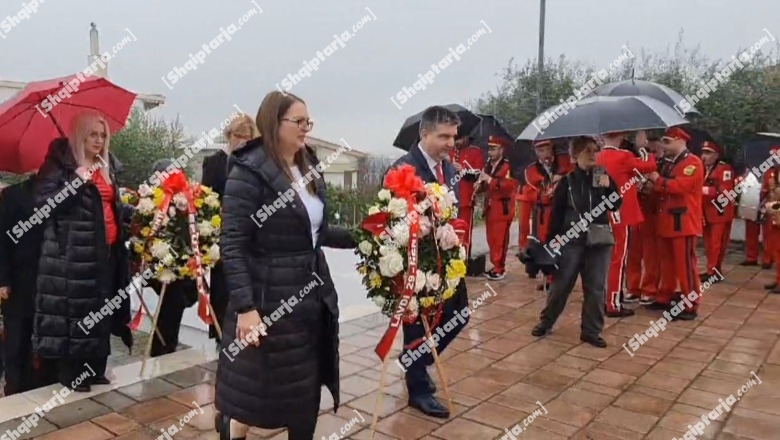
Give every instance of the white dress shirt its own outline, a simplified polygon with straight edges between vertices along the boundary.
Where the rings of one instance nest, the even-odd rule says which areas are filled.
[[[442,162],[434,159],[425,151],[419,142],[418,147],[422,153],[425,158],[428,165],[434,177],[438,180],[437,165]],[[442,177],[443,175],[443,165],[442,167]]]

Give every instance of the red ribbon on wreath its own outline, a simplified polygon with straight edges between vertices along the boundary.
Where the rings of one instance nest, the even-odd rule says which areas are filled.
[[[186,177],[182,171],[177,169],[172,172],[162,181],[160,186],[165,194],[159,210],[155,215],[152,225],[149,239],[153,238],[159,231],[168,215],[168,209],[173,196],[180,193],[185,195],[188,205],[188,223],[190,240],[194,261],[187,265],[196,272],[196,282],[198,294],[198,317],[207,325],[212,325],[214,321],[209,309],[209,296],[205,286],[201,254],[199,244],[199,234],[196,223],[196,215],[197,211],[194,202],[194,196]],[[131,325],[138,321],[137,325],[140,325],[141,315],[140,307]]]

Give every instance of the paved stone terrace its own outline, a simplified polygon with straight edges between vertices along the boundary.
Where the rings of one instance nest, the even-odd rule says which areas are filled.
[[[641,310],[636,317],[607,320],[604,336],[610,347],[601,350],[578,342],[581,295],[578,287],[552,335],[540,340],[529,336],[543,305],[543,294],[534,290],[534,281],[528,279],[518,261],[510,264],[508,278],[491,284],[499,294],[476,311],[469,326],[445,352],[443,359],[454,405],[453,418],[444,421],[425,417],[408,407],[398,365],[391,364],[376,439],[482,440],[498,438],[509,428],[522,421],[541,402],[549,413],[535,419],[518,439],[594,439],[599,440],[670,439],[680,436],[693,424],[748,381],[754,371],[763,383],[752,387],[731,410],[710,424],[701,438],[723,440],[780,438],[780,295],[766,295],[762,285],[771,280],[773,272],[732,266],[741,256],[730,255],[724,281],[705,291],[702,312],[697,321],[673,323],[631,356],[621,346],[635,333],[643,332],[658,313]],[[218,439],[213,429],[214,362],[150,380],[51,410],[33,434],[44,440],[153,439],[191,410],[193,400],[203,407],[204,413],[186,424],[174,439]],[[364,418],[341,437],[367,440],[381,366],[372,351],[386,325],[375,315],[342,325],[342,407],[336,415],[325,410],[332,405],[325,391],[316,439],[340,433],[358,413]],[[286,439],[284,431],[251,430],[249,438]],[[485,280],[469,280],[471,298],[483,293]],[[0,434],[19,425],[19,419],[0,424]]]

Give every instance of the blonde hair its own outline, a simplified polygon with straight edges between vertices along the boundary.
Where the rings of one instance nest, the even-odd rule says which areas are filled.
[[[86,160],[85,145],[85,140],[89,137],[92,124],[98,122],[103,125],[106,134],[106,138],[102,149],[99,155],[102,160],[97,164],[100,168],[100,171],[106,181],[110,183],[110,172],[109,167],[104,165],[109,163],[109,149],[111,133],[109,125],[106,121],[100,114],[92,112],[80,113],[72,122],[69,139],[70,148],[78,166],[84,166]]]
[[[259,137],[260,133],[254,120],[248,115],[241,112],[234,120],[230,122],[228,126],[224,129],[223,134],[226,139],[230,138],[231,134],[238,134],[246,136],[252,139]]]

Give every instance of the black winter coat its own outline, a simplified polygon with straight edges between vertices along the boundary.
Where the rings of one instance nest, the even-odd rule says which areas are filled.
[[[227,416],[245,424],[270,429],[300,424],[315,423],[319,409],[321,385],[326,385],[332,393],[335,407],[339,406],[338,297],[321,247],[354,248],[356,244],[346,229],[328,226],[326,215],[319,230],[317,245],[313,246],[309,216],[297,192],[292,203],[279,204],[280,196],[292,187],[289,179],[271,158],[259,138],[251,141],[232,156],[233,165],[225,187],[221,243],[226,282],[230,298],[224,321],[222,346],[216,383],[216,407]],[[269,328],[259,347],[248,346],[240,351],[233,344],[236,337],[237,312],[256,309],[262,317],[279,317]],[[326,186],[323,177],[316,178],[317,196],[325,203]],[[276,200],[276,211],[259,221],[256,213],[265,206],[274,206]],[[299,299],[281,318],[275,312],[293,297]],[[318,285],[304,296],[301,292],[314,281]],[[308,149],[313,164],[318,162],[312,151]]]
[[[110,355],[110,333],[121,336],[126,344],[130,343],[128,323],[130,318],[129,297],[122,302],[122,306],[111,315],[98,321],[91,329],[84,330],[82,320],[92,312],[99,312],[106,304],[105,300],[114,298],[120,289],[128,285],[126,237],[122,225],[126,211],[120,200],[115,171],[118,163],[113,156],[109,167],[115,194],[114,212],[119,232],[117,239],[118,267],[109,267],[109,247],[106,240],[102,202],[96,186],[90,181],[80,184],[74,194],[67,189],[66,183],[79,182],[75,171],[77,166],[66,139],[57,139],[50,144],[46,159],[39,172],[39,180],[36,192],[36,204],[42,206],[52,199],[55,207],[44,225],[43,241],[38,269],[33,341],[34,350],[41,358],[98,358]],[[111,283],[111,270],[116,274]]]

